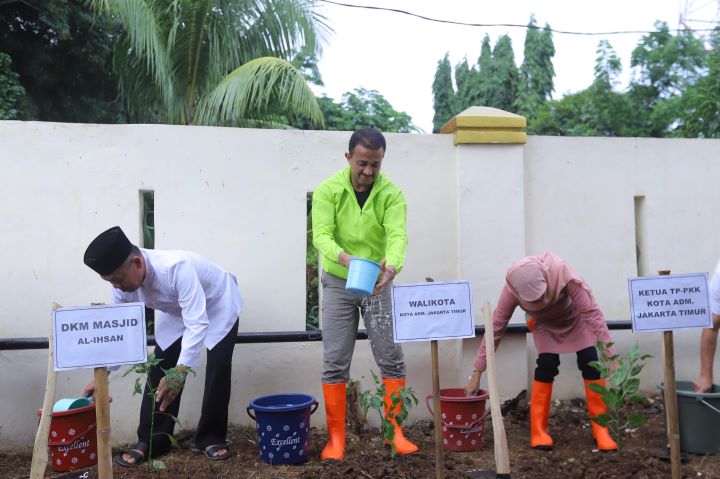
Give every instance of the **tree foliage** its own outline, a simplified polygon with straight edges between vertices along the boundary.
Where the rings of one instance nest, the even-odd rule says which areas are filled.
[[[390,103],[377,91],[358,88],[351,92],[344,93],[340,102],[336,102],[331,98],[323,96],[317,100],[324,117],[326,129],[338,131],[353,131],[363,127],[372,127],[385,132],[414,132],[419,131],[417,127],[413,125],[410,116],[404,112],[400,112],[394,109]]]
[[[454,72],[457,89],[453,89],[452,71],[446,56],[438,65],[433,86],[435,97],[435,129],[449,120],[454,115],[471,105],[490,106],[524,115],[528,121],[527,131],[531,134],[581,136],[693,137],[720,138],[720,26],[711,37],[711,48],[706,50],[702,40],[689,30],[671,32],[666,23],[657,22],[654,31],[642,36],[631,55],[632,76],[627,89],[620,90],[621,61],[607,39],[600,41],[597,48],[593,83],[583,90],[565,95],[562,99],[552,100],[554,69],[552,62],[555,51],[549,25],[540,30],[531,16],[524,45],[524,59],[519,69],[515,67],[512,46],[508,37],[500,37],[492,50],[487,34],[483,40],[480,56],[476,65],[470,65],[465,59],[455,66]],[[439,102],[437,98],[453,100]]]
[[[498,40],[493,49],[489,73],[486,78],[487,84],[487,105],[508,111],[513,111],[514,105],[517,97],[519,72],[515,62],[511,38],[507,35],[503,35]],[[483,72],[480,73],[485,76]]]
[[[595,76],[592,85],[587,89],[577,93],[567,95],[560,100],[547,102],[540,107],[535,116],[530,118],[528,132],[541,135],[570,136],[626,136],[626,118],[630,115],[629,104],[626,96],[614,90],[621,72],[620,61],[609,42],[604,40],[599,43],[596,53]]]
[[[550,98],[554,88],[553,79],[555,75],[552,59],[555,53],[550,27],[546,24],[544,29],[540,30],[535,23],[535,18],[531,17],[527,30],[524,46],[524,59],[519,71],[519,81],[517,98],[514,110],[518,113],[527,117],[534,117],[540,107]]]
[[[125,120],[125,115],[121,104],[117,99],[117,84],[112,74],[112,50],[117,26],[109,16],[94,17],[79,1],[57,0],[28,0],[18,1],[8,0],[0,3],[0,49],[12,59],[11,69],[25,92],[15,108],[17,118],[27,120],[79,122],[115,123]],[[9,66],[1,68],[7,78]]]
[[[720,138],[720,26],[714,30],[711,40],[711,52],[708,58],[708,73],[698,80],[696,84],[690,86],[683,96],[683,110],[685,114],[683,122],[678,131],[682,136],[708,138]]]
[[[432,86],[434,114],[433,119],[433,132],[438,133],[441,127],[454,116],[456,112],[455,103],[455,95],[452,78],[452,70],[449,59],[449,54],[447,52],[445,57],[439,61]]]
[[[24,96],[25,92],[19,81],[19,75],[11,69],[11,57],[4,53],[0,52],[0,120],[10,120],[18,118],[18,109],[21,98]]]
[[[690,86],[696,83],[706,71],[707,60],[702,42],[690,30],[683,30],[672,36],[666,23],[656,22],[656,31],[644,36],[632,53],[631,62],[633,69],[633,76],[627,93],[628,99],[635,114],[628,119],[628,133],[633,136],[647,136],[658,137],[673,136],[678,122],[683,116],[681,109],[682,103],[679,99]]]
[[[133,121],[153,121],[159,117],[164,123],[242,126],[281,126],[287,114],[302,115],[318,126],[322,124],[322,117],[316,101],[303,76],[291,63],[299,52],[319,52],[320,38],[329,31],[322,17],[314,11],[315,0],[88,0],[95,10],[115,17],[123,27],[114,54],[114,70],[118,77],[121,92]]]

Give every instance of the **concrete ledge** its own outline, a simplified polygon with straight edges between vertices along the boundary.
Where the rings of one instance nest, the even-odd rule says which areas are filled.
[[[450,120],[441,129],[441,133],[454,133],[454,144],[486,144],[490,143],[523,144],[527,143],[527,135],[525,131],[526,121],[525,117],[494,108],[474,106],[467,109]]]

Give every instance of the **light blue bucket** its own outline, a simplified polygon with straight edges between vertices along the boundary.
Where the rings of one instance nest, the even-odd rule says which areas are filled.
[[[345,290],[353,294],[359,296],[367,296],[371,295],[375,287],[378,277],[381,268],[379,264],[367,259],[359,258],[351,258]]]
[[[58,412],[64,412],[69,410],[76,409],[89,406],[91,403],[91,399],[84,397],[79,398],[65,398],[57,400],[55,403],[52,410],[53,413]]]

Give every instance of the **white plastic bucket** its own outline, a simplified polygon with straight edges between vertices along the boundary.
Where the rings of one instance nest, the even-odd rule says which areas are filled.
[[[378,263],[362,258],[351,258],[345,290],[353,294],[359,296],[367,296],[371,295],[375,287],[381,267]]]

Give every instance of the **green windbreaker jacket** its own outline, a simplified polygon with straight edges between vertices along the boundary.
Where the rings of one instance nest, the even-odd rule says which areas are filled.
[[[338,263],[338,256],[341,250],[353,256],[372,260],[378,262],[386,258],[386,266],[394,265],[398,273],[402,268],[407,245],[406,222],[407,205],[402,191],[381,173],[377,176],[369,197],[361,210],[350,181],[350,168],[348,167],[319,184],[313,194],[312,203],[312,217],[313,243],[322,256],[322,267],[326,272],[347,280],[347,269]]]

